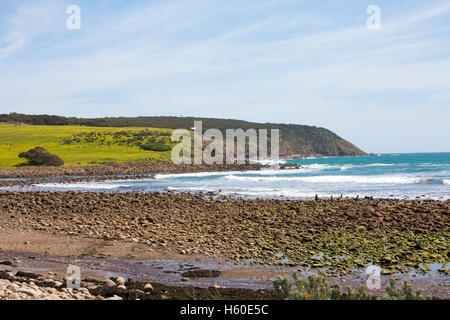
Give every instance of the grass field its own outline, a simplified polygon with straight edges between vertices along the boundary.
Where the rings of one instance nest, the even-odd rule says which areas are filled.
[[[70,126],[45,126],[14,124],[0,124],[0,168],[11,168],[26,164],[26,160],[18,157],[19,153],[40,146],[61,157],[65,162],[64,166],[75,167],[80,166],[114,164],[135,161],[153,162],[158,161],[169,161],[171,151],[151,151],[143,150],[140,146],[147,143],[158,143],[170,146],[171,129],[145,128],[122,128],[100,127]]]

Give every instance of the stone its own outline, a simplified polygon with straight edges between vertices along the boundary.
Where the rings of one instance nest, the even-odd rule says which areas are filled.
[[[116,286],[116,283],[110,279],[107,279],[105,283],[107,285],[105,286],[112,287]]]
[[[109,278],[116,283],[118,285],[125,285],[126,281],[123,277],[118,276],[114,276],[114,277]]]
[[[12,292],[16,293],[19,288],[19,286],[15,283],[11,283],[8,287],[7,285],[7,289],[11,291]]]
[[[53,294],[57,294],[58,292],[58,290],[54,288],[46,288],[47,293]]]
[[[154,290],[153,286],[149,283],[147,283],[146,285],[145,283],[144,290],[146,292],[153,292]]]
[[[35,298],[39,296],[40,294],[40,292],[38,292],[30,288],[22,287],[17,290],[18,293],[24,293],[30,296]]]
[[[88,295],[89,293],[90,295],[90,292],[87,288],[83,287],[77,290],[80,292]]]
[[[62,300],[61,297],[60,297],[56,294],[51,294],[49,295],[45,297],[44,296],[44,300]]]

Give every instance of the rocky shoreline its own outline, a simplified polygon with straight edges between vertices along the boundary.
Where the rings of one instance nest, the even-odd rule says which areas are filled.
[[[90,192],[46,192],[0,191],[0,250],[7,252],[17,251],[44,255],[151,260],[156,259],[195,259],[199,257],[249,263],[255,266],[278,266],[312,271],[325,270],[331,275],[340,278],[360,272],[371,263],[382,267],[382,275],[388,277],[394,275],[425,277],[427,291],[446,300],[450,295],[444,290],[449,286],[450,236],[450,201],[377,199],[367,198],[317,199],[313,200],[249,199],[221,196],[214,193],[133,192],[125,193]],[[106,279],[92,283],[84,280],[81,290],[67,290],[63,278],[50,275],[36,275],[16,269],[15,273],[0,263],[0,299],[189,299],[187,288],[152,282],[154,291],[144,291],[146,284],[130,280],[113,285],[114,280]],[[164,164],[153,165],[70,168],[30,168],[0,169],[0,186],[7,187],[16,186],[21,187],[36,183],[96,181],[149,178],[155,174],[215,171],[244,171],[261,169],[260,165],[177,166]],[[275,292],[236,289],[214,288],[215,293],[228,299],[273,299]],[[210,288],[191,288],[198,297],[212,299]]]
[[[183,255],[199,255],[224,258],[234,260],[248,260],[268,264],[278,264],[281,260],[292,265],[320,268],[325,266],[337,274],[345,274],[356,268],[372,263],[382,266],[386,275],[399,272],[408,273],[414,269],[426,274],[428,270],[427,264],[442,264],[439,273],[448,273],[447,263],[449,259],[450,201],[407,201],[380,199],[344,199],[303,201],[299,200],[240,199],[220,197],[210,194],[139,193],[47,192],[0,192],[0,226],[2,230],[32,230],[65,236],[128,242],[144,244],[156,249]]]
[[[238,164],[186,165],[177,165],[166,163],[153,163],[149,164],[127,164],[108,166],[67,167],[24,167],[8,169],[0,169],[0,179],[7,179],[34,178],[53,178],[76,177],[88,179],[97,179],[97,177],[109,177],[109,179],[113,179],[119,175],[121,180],[125,177],[132,178],[157,174],[172,173],[216,172],[227,171],[239,171],[258,170],[263,166],[259,164]]]
[[[106,300],[123,300],[118,295],[108,298],[91,294],[88,288],[84,287],[80,287],[78,290],[74,290],[66,286],[63,282],[55,280],[52,278],[46,278],[38,274],[19,271],[14,274],[9,271],[0,271],[0,300]],[[92,286],[90,290],[94,289]]]
[[[160,284],[154,284],[137,282],[130,278],[126,279],[119,276],[114,276],[103,281],[87,278],[82,280],[79,288],[71,288],[67,286],[67,276],[63,279],[56,280],[56,274],[44,275],[30,272],[18,271],[14,272],[8,271],[0,271],[0,300],[166,300],[181,299],[185,300],[194,298],[211,300],[216,299],[225,299],[229,300],[240,299],[266,300],[275,298],[274,290],[255,290],[217,288],[215,287],[207,288],[167,286]]]
[[[303,279],[317,272],[284,267],[255,266],[243,264],[237,264],[230,261],[198,258],[194,260],[132,260],[116,259],[48,256],[14,252],[5,252],[0,250],[0,300],[173,300],[217,300],[264,300],[277,298],[273,289],[273,281],[279,277],[291,277],[293,272],[297,272]],[[415,278],[396,275],[392,276],[383,276],[381,280],[381,290],[369,290],[372,297],[382,297],[387,295],[385,289],[392,279],[399,285],[405,280],[416,290],[420,289],[424,297],[435,299],[448,299],[448,282],[444,276]],[[367,275],[361,274],[343,277],[335,276],[327,279],[329,285],[339,284],[340,288],[350,288],[356,290],[366,283]],[[68,273],[67,266],[77,266],[80,271],[80,287],[70,289],[73,282]]]
[[[161,164],[153,164],[151,165],[127,165],[105,166],[75,167],[68,167],[58,168],[54,167],[40,168],[30,168],[0,169],[0,187],[23,187],[36,184],[57,183],[99,182],[100,181],[149,179],[156,174],[171,174],[186,173],[209,172],[237,171],[260,170],[263,166],[258,164],[230,165],[183,165]]]

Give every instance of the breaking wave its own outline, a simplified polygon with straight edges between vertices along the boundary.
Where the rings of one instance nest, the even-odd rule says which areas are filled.
[[[128,185],[123,184],[107,183],[109,182],[103,183],[81,182],[83,183],[55,183],[37,184],[33,186],[40,188],[53,189],[78,189],[82,190],[87,189],[116,189],[124,187],[128,187]]]
[[[224,178],[229,180],[244,181],[298,181],[316,183],[351,183],[374,184],[403,184],[426,183],[448,183],[440,179],[415,177],[397,176],[352,176],[336,175],[320,176],[298,177],[261,177],[263,176],[255,177],[229,175]]]

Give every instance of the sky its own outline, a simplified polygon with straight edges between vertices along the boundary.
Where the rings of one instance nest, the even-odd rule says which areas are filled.
[[[357,1],[339,0],[162,0],[158,1],[138,0],[20,0],[16,1],[0,0],[0,113],[51,114],[84,117],[127,116],[195,116],[240,119],[249,121],[303,124],[328,128],[367,152],[382,153],[413,152],[450,152],[450,1],[384,0]],[[78,5],[81,13],[80,29],[68,30],[67,21],[71,15],[66,12],[69,5]],[[371,4],[380,7],[380,29],[367,28],[367,21],[372,15],[366,11]]]

